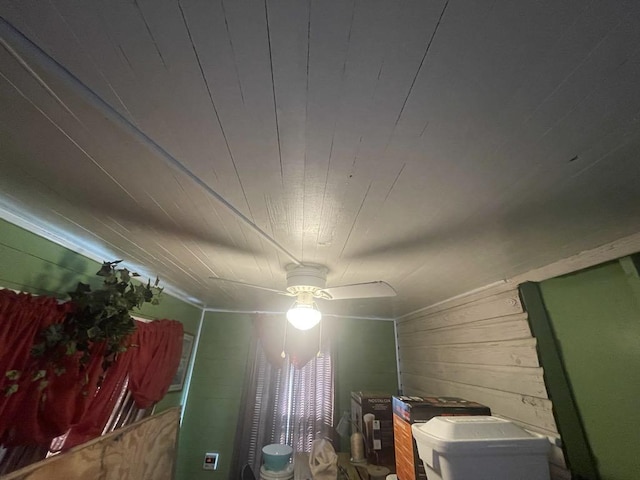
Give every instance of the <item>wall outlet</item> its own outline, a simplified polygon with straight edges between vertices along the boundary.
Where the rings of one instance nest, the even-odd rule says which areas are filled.
[[[203,469],[206,470],[217,470],[218,466],[219,453],[206,452],[205,455],[203,465]]]

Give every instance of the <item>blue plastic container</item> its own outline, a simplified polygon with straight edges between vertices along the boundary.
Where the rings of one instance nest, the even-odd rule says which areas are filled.
[[[265,468],[271,471],[277,471],[284,470],[288,465],[292,456],[293,450],[291,446],[279,444],[270,444],[262,447],[262,455]]]

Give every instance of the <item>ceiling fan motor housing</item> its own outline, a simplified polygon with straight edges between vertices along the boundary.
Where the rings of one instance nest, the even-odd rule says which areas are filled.
[[[287,268],[287,291],[293,294],[297,294],[303,292],[309,292],[315,294],[325,288],[327,271],[325,267],[305,265],[292,265]]]

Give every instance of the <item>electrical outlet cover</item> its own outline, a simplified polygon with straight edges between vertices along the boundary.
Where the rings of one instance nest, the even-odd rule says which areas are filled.
[[[203,465],[203,469],[206,470],[217,470],[219,454],[218,453],[206,452],[205,455]]]

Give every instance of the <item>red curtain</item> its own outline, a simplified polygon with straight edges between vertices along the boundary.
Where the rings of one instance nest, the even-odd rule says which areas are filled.
[[[106,373],[102,384],[100,388],[92,399],[89,408],[80,421],[71,428],[64,442],[63,449],[66,450],[97,437],[101,435],[116,405],[127,378],[132,358],[136,352],[135,346],[137,339],[137,332],[133,332],[128,343],[129,347],[126,351],[118,355],[117,359],[109,368]]]
[[[31,443],[40,443],[65,432],[65,428],[60,429],[59,420],[76,419],[85,402],[62,405],[59,415],[43,417],[51,403],[51,398],[61,400],[64,396],[64,391],[68,389],[67,378],[73,376],[73,357],[67,363],[68,373],[58,377],[39,361],[31,356],[31,347],[40,340],[37,337],[41,329],[63,321],[66,315],[73,307],[69,304],[59,304],[55,298],[42,297],[0,289],[0,382],[2,394],[0,398],[0,443],[7,445],[19,444],[24,438],[25,430],[30,431]],[[40,396],[41,382],[32,380],[35,373],[43,369],[47,370],[48,385],[43,389]],[[16,382],[7,377],[6,373],[13,370],[20,371],[20,377]],[[19,389],[10,395],[7,390],[15,382]],[[71,388],[74,398],[80,393],[79,389]]]
[[[3,444],[8,445],[22,445],[37,444],[48,447],[52,439],[67,432],[69,427],[80,420],[84,415],[90,403],[90,399],[95,395],[99,378],[102,372],[102,358],[100,354],[104,348],[104,343],[93,346],[91,358],[87,366],[81,367],[79,360],[80,354],[63,357],[60,362],[64,365],[65,373],[57,377],[51,368],[47,368],[48,385],[42,390],[43,395],[39,395],[38,382],[31,382],[30,388],[21,396],[21,404],[13,421],[13,427]]]
[[[73,307],[69,302],[60,304],[53,298],[20,294],[7,290],[0,290],[0,443],[7,446],[36,444],[48,446],[52,439],[65,433],[73,425],[65,449],[100,435],[111,413],[128,375],[131,392],[139,408],[147,408],[164,396],[178,367],[181,353],[183,332],[181,322],[166,320],[147,323],[137,322],[137,331],[129,338],[130,348],[118,357],[116,361],[107,371],[100,389],[98,383],[102,370],[103,344],[94,344],[90,362],[85,368],[80,368],[79,355],[63,357],[65,372],[58,376],[40,360],[31,356],[31,347],[40,340],[36,337],[39,331],[54,323],[61,323]],[[32,381],[34,372],[47,369],[46,379],[48,383],[43,389],[40,380]],[[16,382],[9,379],[5,374],[12,369],[22,372],[20,379]],[[18,390],[9,396],[4,394],[13,383],[18,383]]]
[[[129,378],[128,387],[138,408],[147,408],[160,400],[166,393],[177,370],[181,356],[183,333],[182,323],[172,320],[160,320],[148,323],[136,322],[137,327],[127,343],[129,347],[125,353],[119,355],[116,361],[108,370],[101,387],[93,399],[87,412],[80,422],[72,427],[65,441],[63,449],[66,450],[100,435],[109,419],[125,382]]]
[[[173,320],[162,320],[149,323],[139,323],[136,332],[138,336],[137,342],[138,346],[136,354],[132,359],[129,375],[129,389],[138,408],[147,408],[160,400],[165,395],[178,368],[182,349],[183,337],[183,327],[181,323]]]

